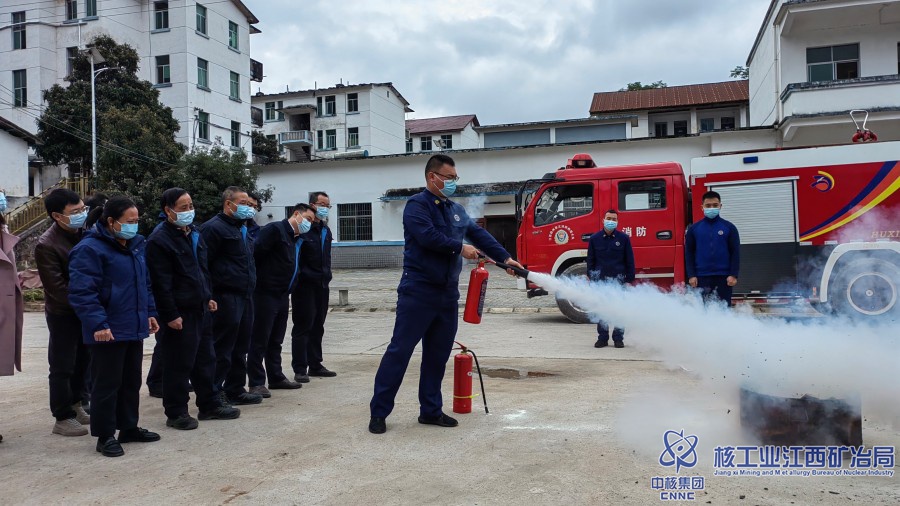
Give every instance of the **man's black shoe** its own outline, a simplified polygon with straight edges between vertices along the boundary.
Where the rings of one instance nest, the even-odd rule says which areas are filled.
[[[386,432],[386,425],[385,418],[375,417],[371,417],[368,429],[371,433],[376,434],[382,434]]]
[[[440,416],[434,417],[429,417],[419,416],[417,421],[421,424],[425,424],[436,425],[443,427],[454,427],[458,425],[458,421],[455,419],[443,413],[442,412]]]
[[[97,440],[96,451],[107,457],[118,457],[124,455],[124,450],[118,441],[113,437],[102,437]]]
[[[625,346],[623,342],[622,341],[618,341],[614,343],[614,347],[617,348],[624,348]]]
[[[294,380],[299,383],[309,383],[310,381],[310,376],[304,373],[299,373],[294,375]]]
[[[201,411],[198,415],[199,420],[226,420],[235,419],[239,417],[241,413],[239,409],[229,406],[224,405],[215,408],[209,411]]]
[[[219,404],[225,406],[229,406],[230,408],[231,404],[230,401],[227,395],[223,391],[219,391],[217,395],[218,401],[219,399]]]
[[[337,375],[335,372],[331,371],[324,367],[314,369],[310,368],[307,376],[324,377],[334,377]]]
[[[608,346],[608,341],[605,341],[597,340],[594,345],[595,348],[602,348]]]
[[[191,430],[196,429],[199,425],[197,419],[194,418],[187,414],[183,414],[176,418],[168,418],[166,422],[166,426],[176,429],[181,430]]]
[[[301,388],[303,386],[297,382],[291,381],[286,378],[280,381],[272,383],[270,382],[268,386],[269,389],[288,389],[288,390]]]
[[[260,404],[264,398],[260,395],[252,394],[247,392],[243,392],[236,396],[228,396],[228,403],[232,405],[243,405]]]
[[[159,441],[161,438],[158,434],[139,427],[137,427],[132,429],[119,431],[118,442],[120,443],[139,442],[143,443]]]

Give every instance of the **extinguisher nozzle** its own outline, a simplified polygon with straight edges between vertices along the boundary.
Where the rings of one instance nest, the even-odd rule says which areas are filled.
[[[524,278],[522,279],[527,279],[531,271],[514,266],[501,262],[493,262],[496,266],[506,270],[511,270],[518,276]]]

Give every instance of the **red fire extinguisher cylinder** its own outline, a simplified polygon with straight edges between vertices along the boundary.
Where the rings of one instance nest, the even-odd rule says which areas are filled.
[[[471,413],[472,409],[472,370],[473,360],[471,355],[465,350],[454,356],[454,390],[453,412],[461,414]]]
[[[481,322],[487,285],[489,274],[485,266],[485,260],[481,259],[476,267],[471,271],[466,300],[463,320],[468,323],[478,324]]]

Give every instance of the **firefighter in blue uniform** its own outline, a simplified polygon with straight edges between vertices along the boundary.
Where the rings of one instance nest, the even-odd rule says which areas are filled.
[[[685,241],[685,258],[686,276],[691,287],[701,289],[701,293],[705,301],[722,300],[727,307],[731,307],[733,290],[738,281],[740,266],[740,240],[739,233],[735,225],[719,216],[722,205],[720,195],[714,191],[708,191],[700,198],[704,215],[703,219],[691,225],[686,232]]]
[[[383,357],[374,381],[374,394],[370,404],[371,415],[369,431],[378,435],[386,431],[385,419],[390,413],[414,348],[422,340],[422,360],[419,393],[420,412],[419,423],[448,427],[456,427],[457,421],[442,412],[441,383],[454,341],[458,324],[459,277],[462,266],[461,258],[474,259],[478,257],[476,246],[484,251],[490,258],[521,267],[496,240],[469,217],[462,206],[447,199],[455,192],[458,177],[454,161],[449,156],[438,154],[430,158],[425,167],[426,189],[410,198],[404,210],[403,219],[405,243],[403,272],[399,286],[395,325],[391,341]],[[463,243],[463,238],[471,241],[475,246]]]
[[[629,283],[635,280],[635,265],[633,251],[629,236],[622,232],[616,230],[618,222],[618,216],[616,211],[611,209],[604,214],[604,229],[590,236],[587,257],[588,278],[593,281],[605,281],[612,280],[622,283]],[[610,335],[608,322],[601,319],[598,323],[598,337],[594,346],[598,348],[607,347]],[[624,348],[624,329],[620,327],[614,327],[612,337],[616,348]]]

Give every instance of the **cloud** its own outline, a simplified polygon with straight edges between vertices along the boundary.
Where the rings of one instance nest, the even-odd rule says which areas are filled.
[[[616,90],[633,81],[664,81],[672,85],[728,80],[729,70],[745,61],[768,4],[767,0],[721,0],[717,2],[644,0],[620,1],[476,1],[358,0],[341,2],[272,0],[245,1],[261,21],[262,34],[251,37],[251,55],[265,64],[265,81],[258,86],[264,92],[331,86],[338,82],[392,82],[417,111],[412,117],[475,113],[484,124],[586,117],[593,92]]]

